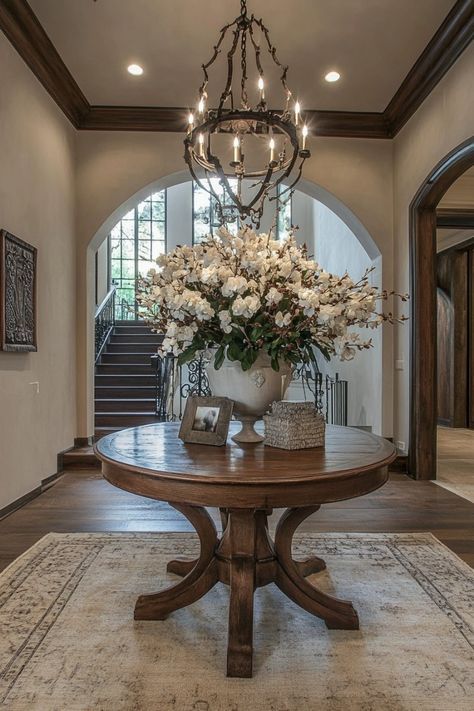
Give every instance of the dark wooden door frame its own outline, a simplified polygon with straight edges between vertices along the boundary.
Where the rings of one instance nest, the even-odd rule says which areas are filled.
[[[421,185],[410,206],[410,275],[411,297],[410,398],[410,425],[408,467],[409,473],[419,479],[432,479],[436,477],[436,432],[437,410],[436,361],[437,338],[436,325],[436,251],[437,205],[450,186],[469,168],[474,165],[474,137],[470,137],[441,160]]]

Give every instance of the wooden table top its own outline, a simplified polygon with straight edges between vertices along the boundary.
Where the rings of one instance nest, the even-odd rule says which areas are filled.
[[[386,481],[388,464],[394,460],[396,453],[394,446],[385,439],[358,429],[334,426],[327,426],[325,447],[291,451],[269,447],[262,444],[236,444],[229,438],[237,424],[231,424],[227,446],[219,447],[183,443],[178,437],[179,423],[158,423],[115,432],[101,439],[95,446],[96,453],[102,461],[104,476],[112,483],[127,490],[153,498],[170,501],[186,500],[190,504],[214,506],[251,505],[279,506],[300,505],[351,498],[375,489]]]

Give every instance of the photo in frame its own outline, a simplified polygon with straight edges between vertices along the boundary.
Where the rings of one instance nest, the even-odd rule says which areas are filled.
[[[179,437],[183,442],[219,446],[226,445],[228,431],[233,409],[233,401],[224,397],[205,397],[193,395],[188,398],[179,433]]]
[[[37,249],[5,230],[0,230],[0,350],[15,352],[37,351],[36,300],[36,285]]]

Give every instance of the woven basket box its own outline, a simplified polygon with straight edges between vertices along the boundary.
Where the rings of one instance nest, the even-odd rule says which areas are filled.
[[[313,403],[306,402],[282,401],[273,404],[271,411],[264,416],[265,435],[264,444],[273,447],[290,450],[304,449],[324,446],[325,438],[325,421],[323,416],[317,412]]]

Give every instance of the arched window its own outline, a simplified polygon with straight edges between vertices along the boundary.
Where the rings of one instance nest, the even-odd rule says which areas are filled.
[[[153,193],[126,214],[113,228],[108,239],[109,268],[105,288],[105,294],[112,283],[116,288],[116,320],[135,320],[140,316],[135,296],[138,277],[147,273],[158,256],[177,244],[196,244],[209,234],[215,234],[219,226],[215,205],[215,199],[206,191],[193,182],[184,201],[182,192],[175,194],[174,188]],[[292,219],[291,192],[288,197],[282,197],[280,211],[276,213],[276,200],[269,202],[265,222],[261,228],[267,230],[276,225],[275,233],[277,239],[283,239],[288,233]],[[219,194],[224,205],[231,203],[230,198],[225,198],[222,187],[216,178],[213,182],[213,189]],[[226,225],[231,234],[235,234],[240,226],[240,222],[238,218]],[[183,230],[182,214],[187,211],[191,212],[191,219],[184,222],[192,228]],[[231,181],[231,187],[237,191],[237,181]],[[97,292],[104,293],[104,289],[100,288]],[[168,207],[170,212],[169,219],[167,215]]]
[[[166,251],[167,222],[166,217],[166,189],[151,195],[126,214],[112,230],[109,239],[110,269],[111,282],[116,286],[116,319],[132,320],[137,318],[138,312],[135,296],[136,285],[138,276],[146,274],[152,265],[151,262]]]

